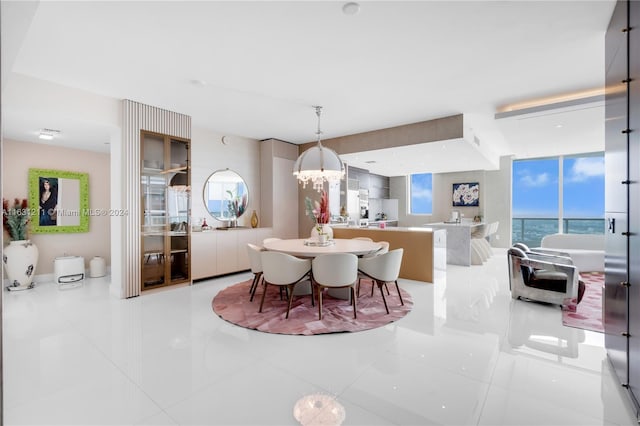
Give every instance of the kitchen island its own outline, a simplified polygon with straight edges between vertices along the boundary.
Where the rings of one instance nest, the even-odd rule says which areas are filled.
[[[445,230],[433,229],[425,227],[394,227],[382,229],[378,228],[365,228],[345,226],[332,226],[334,238],[343,238],[366,237],[370,238],[374,241],[389,241],[389,250],[400,248],[404,249],[403,257],[399,277],[408,279],[433,283],[436,270],[446,270],[446,251],[447,243]]]
[[[446,230],[447,234],[446,238],[447,242],[446,256],[448,264],[468,266],[472,265],[471,256],[471,243],[472,233],[486,224],[479,222],[463,221],[454,223],[442,222],[432,223],[424,225],[427,229],[441,229]]]

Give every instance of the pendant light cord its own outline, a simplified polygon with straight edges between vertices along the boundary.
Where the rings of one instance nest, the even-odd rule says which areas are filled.
[[[315,106],[316,114],[318,118],[317,130],[316,134],[317,136],[317,140],[318,144],[321,144],[321,133],[322,135],[321,126],[321,116],[322,106]]]
[[[321,126],[321,116],[322,106],[315,106],[317,118],[318,118],[317,133],[316,131],[317,137],[317,144],[319,149],[320,159],[320,168],[321,172],[324,172],[324,153],[323,146],[321,143],[321,133],[322,135]]]

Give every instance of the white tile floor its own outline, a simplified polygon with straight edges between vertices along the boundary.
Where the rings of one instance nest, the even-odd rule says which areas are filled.
[[[351,334],[312,336],[271,335],[237,327],[218,318],[211,310],[211,300],[221,288],[251,277],[248,272],[199,283],[192,286],[120,301],[108,295],[108,279],[88,279],[82,288],[60,291],[52,284],[40,283],[34,290],[4,294],[4,425],[73,425],[296,425],[292,407],[304,395],[316,392],[333,395],[346,411],[345,425],[399,424],[404,425],[630,425],[636,423],[630,405],[614,379],[604,351],[602,334],[562,326],[560,308],[512,300],[508,290],[505,252],[496,248],[493,258],[483,266],[461,267],[451,266],[431,284],[401,279],[401,286],[411,293],[415,304],[412,312],[400,321],[379,329]]]

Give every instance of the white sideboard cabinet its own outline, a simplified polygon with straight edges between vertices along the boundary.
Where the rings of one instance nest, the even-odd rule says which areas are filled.
[[[192,249],[192,279],[197,280],[251,269],[247,252],[247,242],[260,246],[263,240],[273,236],[273,228],[237,228],[238,229],[204,231],[200,232],[193,232],[191,237]]]

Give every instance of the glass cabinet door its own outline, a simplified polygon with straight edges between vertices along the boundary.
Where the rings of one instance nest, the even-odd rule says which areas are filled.
[[[160,234],[150,235],[147,234],[143,235],[142,281],[143,289],[164,284],[165,280],[165,259],[164,236],[161,232]]]
[[[170,240],[171,247],[170,270],[171,276],[170,278],[172,282],[179,282],[183,281],[189,277],[190,262],[188,248],[188,235],[171,235]]]
[[[166,181],[163,175],[155,174],[144,174],[141,178],[142,182],[143,210],[143,217],[142,228],[143,232],[164,232],[166,223]]]
[[[190,282],[190,218],[191,212],[189,153],[189,141],[174,138],[164,135],[142,132],[141,142],[142,158],[141,185],[141,203],[142,208],[141,227],[142,257],[142,290],[182,283]]]

